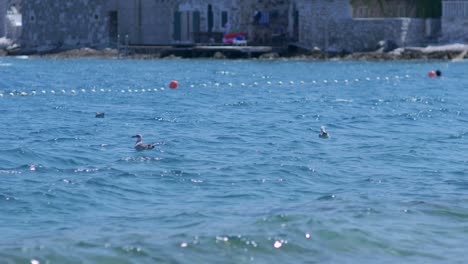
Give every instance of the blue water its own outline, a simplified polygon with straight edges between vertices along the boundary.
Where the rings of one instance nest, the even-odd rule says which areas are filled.
[[[0,263],[193,263],[464,263],[468,257],[466,242],[468,237],[468,95],[467,62],[309,62],[305,61],[143,60],[81,59],[62,60],[1,58],[0,63],[0,171]],[[132,136],[141,133],[145,142],[158,144],[155,150],[139,152],[134,149]],[[429,79],[426,73],[439,67],[445,77]],[[332,137],[325,139],[317,137],[321,126],[325,126]],[[179,80],[179,89],[171,90],[167,86],[171,79]],[[105,118],[95,118],[95,112],[105,112]]]

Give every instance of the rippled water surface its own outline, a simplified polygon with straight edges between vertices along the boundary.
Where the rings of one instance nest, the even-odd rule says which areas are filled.
[[[2,58],[0,62],[0,199],[0,263],[129,263],[464,263],[468,257],[466,242],[468,237],[468,97],[467,62],[320,62],[286,61],[160,60],[155,61],[90,59],[62,60],[33,59],[25,60]],[[146,143],[157,143],[156,150],[137,152],[131,135],[142,134]],[[439,67],[445,77],[429,79],[426,72]],[[332,137],[325,139],[317,137],[321,126],[325,126]],[[179,80],[179,89],[173,90],[166,88],[171,79]],[[105,118],[95,118],[95,112],[105,112]]]

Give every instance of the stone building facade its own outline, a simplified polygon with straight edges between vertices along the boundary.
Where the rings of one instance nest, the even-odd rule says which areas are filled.
[[[125,44],[142,45],[202,42],[212,37],[222,35],[226,30],[226,23],[230,23],[231,27],[242,30],[246,28],[241,19],[243,12],[241,8],[245,6],[240,2],[244,0],[220,0],[214,1],[200,0],[68,0],[37,0],[25,2],[23,16],[24,30],[22,38],[24,48],[36,49],[39,45],[45,48],[71,48],[85,46],[97,47],[114,46],[118,43]]]
[[[247,33],[249,44],[260,45],[284,45],[291,42],[308,49],[316,47],[330,51],[359,51],[374,50],[380,40],[390,41],[401,47],[427,44],[437,40],[440,29],[440,20],[420,16],[422,8],[417,5],[422,1],[412,0],[391,0],[386,1],[370,0],[269,0],[256,1],[252,0],[35,0],[24,2],[22,6],[23,23],[22,44],[25,49],[37,50],[78,48],[86,46],[100,48],[123,44],[140,45],[200,43],[220,43],[225,33],[235,31]],[[466,18],[444,13],[444,30],[451,39],[466,36]],[[444,0],[444,7],[449,3],[468,2],[468,0]],[[452,23],[458,24],[460,28],[449,32]],[[382,3],[386,4],[382,10]]]
[[[7,0],[0,0],[0,37],[4,37],[5,36],[6,28],[6,24],[7,6]]]
[[[443,34],[443,42],[457,42],[468,43],[468,0],[444,0],[443,3],[442,28]]]
[[[24,2],[23,15],[24,31],[22,37],[23,48],[34,49],[72,48],[84,46],[99,47],[114,46],[118,43],[122,44],[145,45],[184,43],[208,43],[213,42],[220,43],[224,34],[233,31],[242,32],[248,35],[250,43],[269,44],[277,38],[286,39],[288,0],[272,0],[262,1],[240,0],[90,0],[37,0]],[[256,10],[262,14],[259,21],[254,22],[254,14]]]
[[[431,19],[427,20],[423,18],[403,17],[359,18],[353,17],[353,8],[352,1],[344,0],[330,0],[326,1],[314,0],[292,0],[291,6],[290,25],[298,24],[299,31],[298,41],[299,45],[309,49],[315,47],[328,51],[339,52],[345,51],[349,52],[356,51],[364,51],[375,50],[379,42],[383,40],[392,42],[399,47],[422,45],[435,40],[439,33],[438,20]],[[358,3],[358,8],[360,1],[353,1]]]
[[[71,48],[87,46],[96,47],[103,47],[108,45],[108,17],[106,7],[106,0],[75,0],[71,1],[55,0],[37,0],[33,1],[24,1],[22,6],[23,30],[21,40],[23,49],[46,50],[60,48]]]

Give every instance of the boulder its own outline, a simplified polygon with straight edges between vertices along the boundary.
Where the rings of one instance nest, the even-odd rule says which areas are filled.
[[[394,50],[398,48],[398,46],[394,41],[390,40],[382,40],[378,42],[377,47],[377,51],[382,52],[389,52]]]

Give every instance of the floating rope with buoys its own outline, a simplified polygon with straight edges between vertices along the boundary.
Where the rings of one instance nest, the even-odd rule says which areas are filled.
[[[271,80],[255,81],[250,83],[242,82],[237,84],[230,82],[211,82],[185,85],[189,88],[195,88],[199,87],[206,88],[210,87],[215,88],[226,87],[224,88],[247,87],[273,87],[302,86],[322,86],[326,87],[338,85],[343,85],[347,86],[364,82],[370,82],[375,81],[379,82],[400,81],[406,79],[410,79],[411,75],[397,76],[382,76],[359,78],[338,80],[338,79],[311,80],[307,81],[303,80],[295,81],[275,81]],[[121,94],[130,93],[153,93],[166,90],[163,86],[159,88],[125,89],[116,89],[92,88],[68,89],[54,89],[46,90],[46,89],[26,91],[13,90],[7,91],[0,91],[0,98],[11,97],[43,96],[50,95],[70,95],[87,94],[112,93],[112,92]],[[178,81],[174,80],[169,83],[169,87],[172,90],[178,89],[180,85]]]

